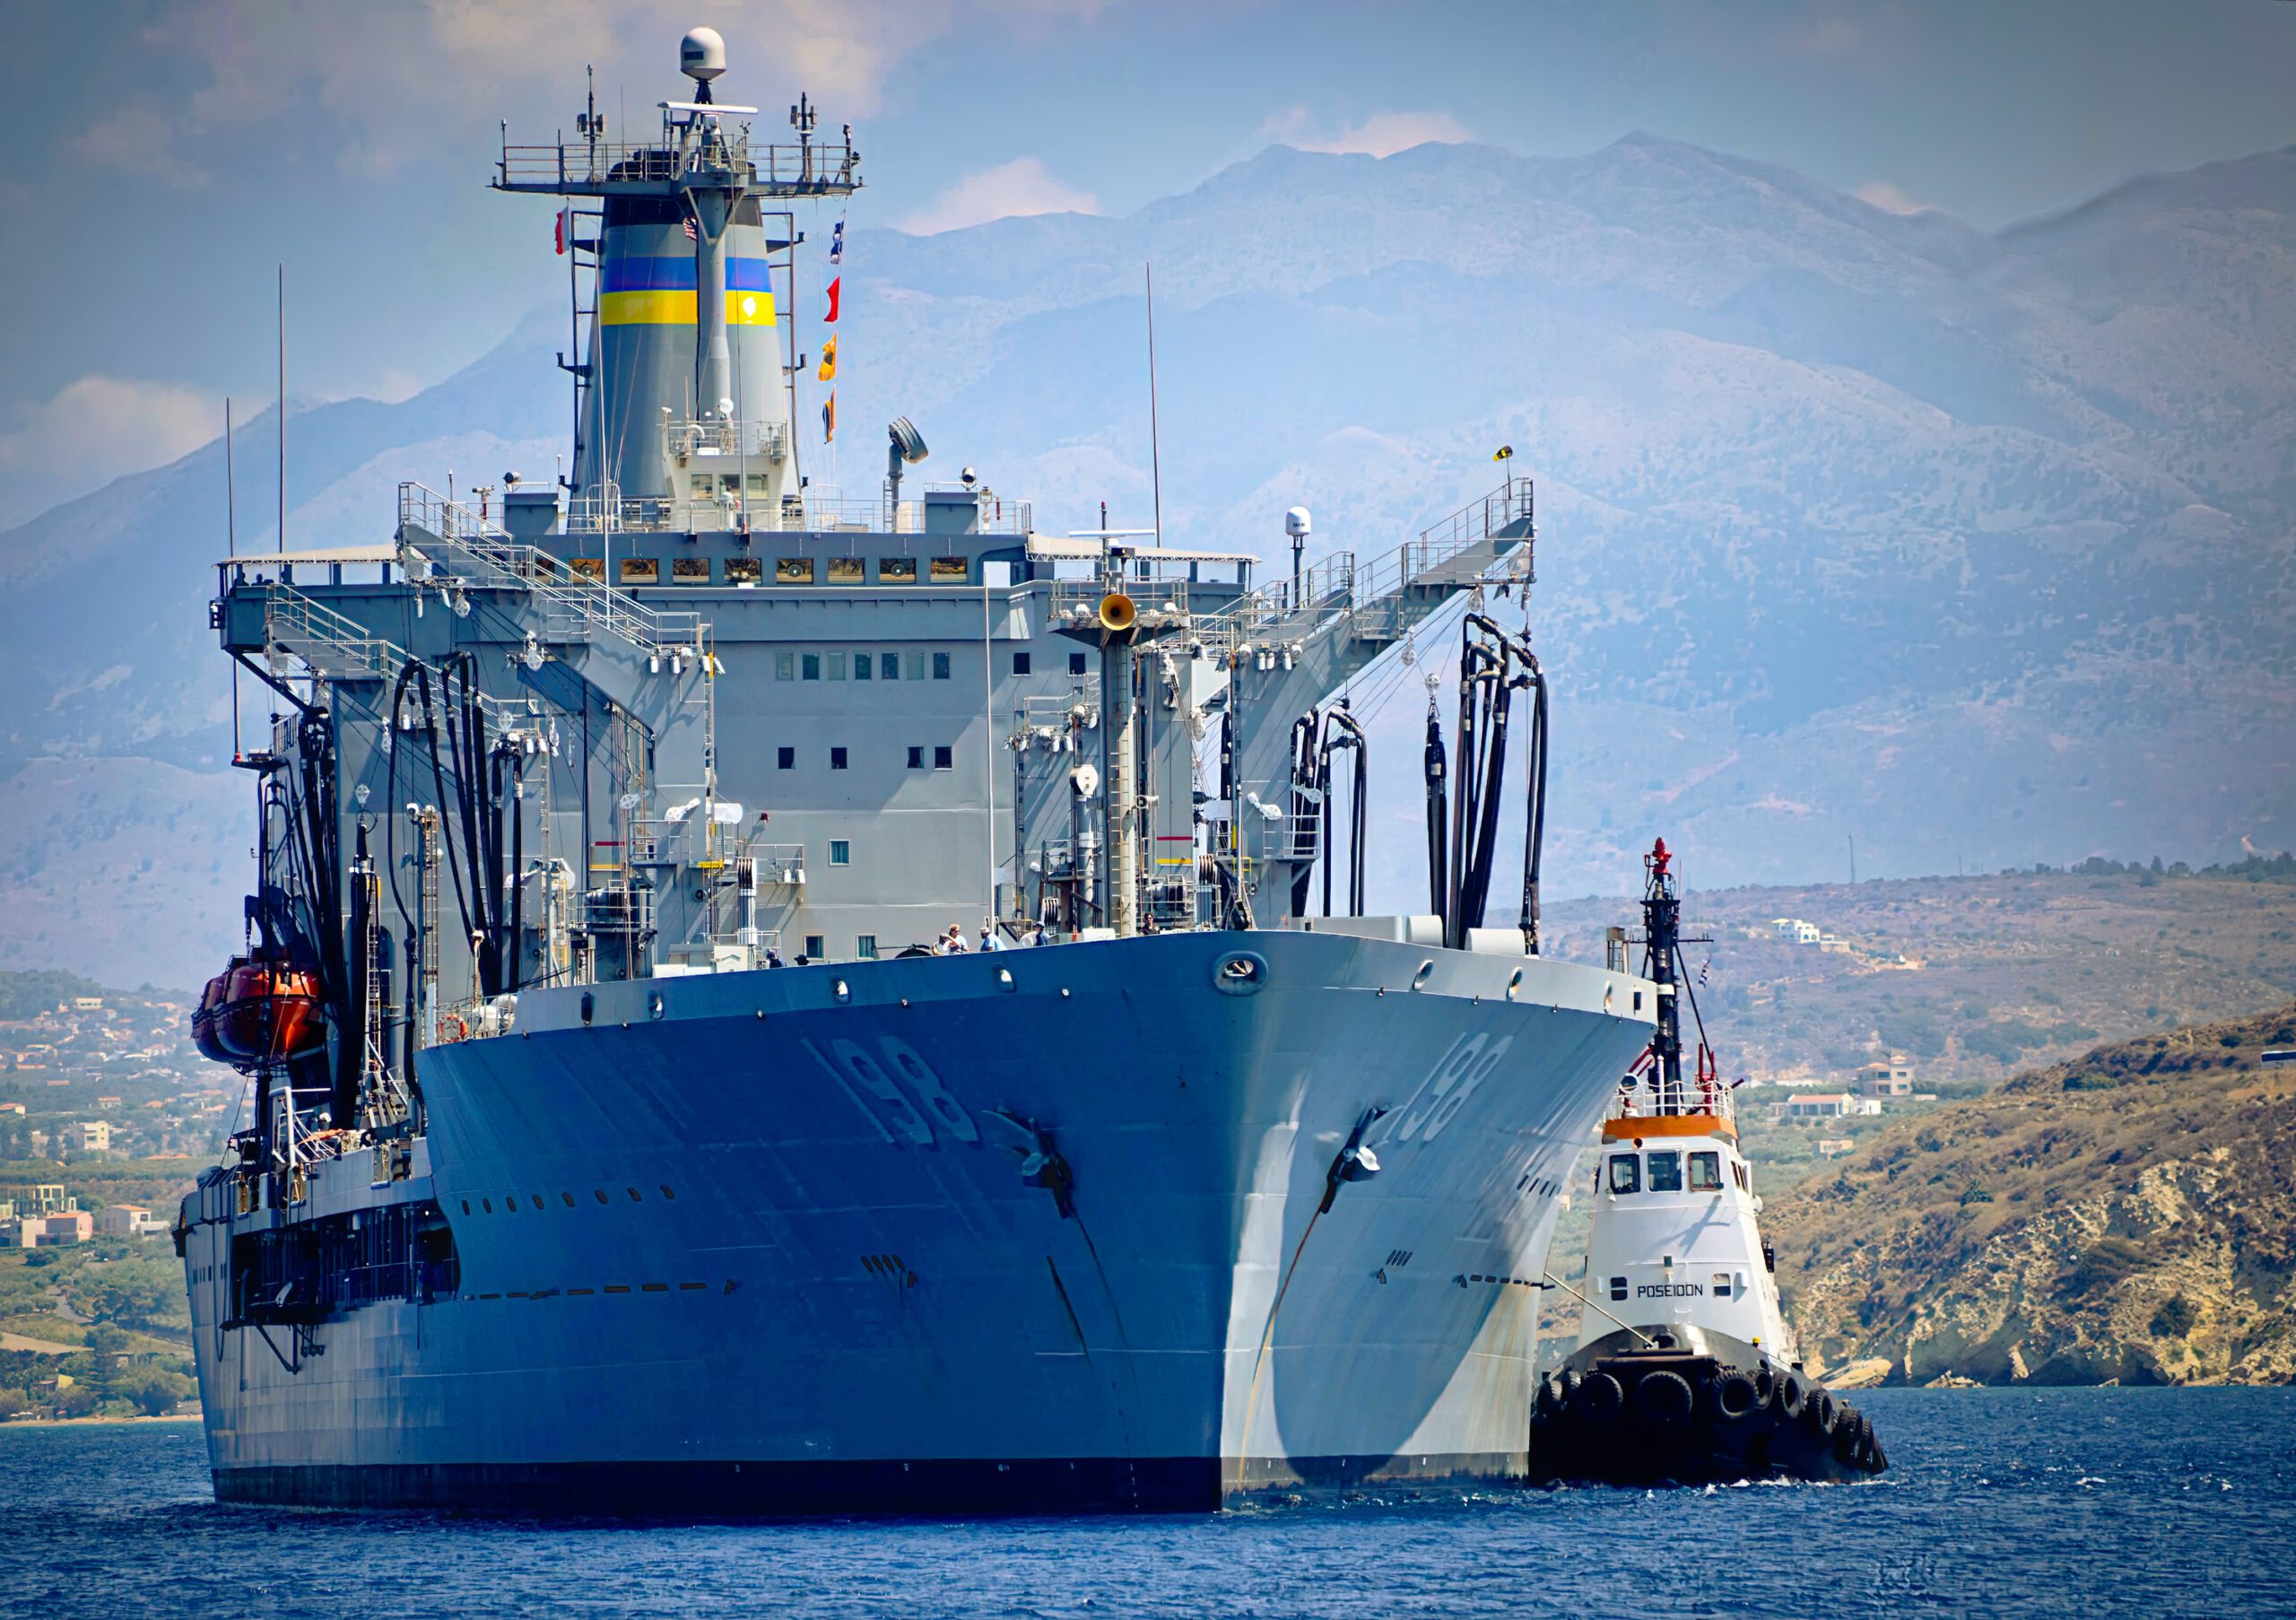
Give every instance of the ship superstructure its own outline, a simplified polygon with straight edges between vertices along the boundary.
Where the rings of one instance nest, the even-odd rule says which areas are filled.
[[[751,109],[715,100],[723,42],[697,29],[683,53],[694,88],[642,143],[618,144],[590,104],[570,144],[502,149],[495,186],[558,198],[578,322],[574,471],[561,486],[508,477],[457,500],[409,483],[386,540],[224,562],[212,616],[223,647],[276,698],[270,733],[240,758],[258,792],[261,857],[246,950],[203,998],[203,1041],[256,1077],[256,1118],[179,1219],[216,1490],[229,1499],[730,1511],[1209,1506],[1255,1488],[1394,1477],[1513,1478],[1524,1471],[1535,1290],[1561,1179],[1619,1068],[1649,1041],[1657,996],[1640,975],[1541,955],[1535,895],[1544,788],[1545,676],[1495,603],[1530,579],[1532,491],[1518,478],[1412,543],[1255,580],[1256,558],[1137,533],[1039,534],[1032,508],[975,477],[920,484],[924,435],[894,421],[883,483],[857,499],[811,482],[797,443],[794,205],[860,186],[850,135],[821,141],[803,103],[788,146],[753,141]],[[1366,739],[1344,692],[1465,597],[1457,727],[1429,718],[1430,914],[1364,917]],[[1481,926],[1501,864],[1500,802],[1520,795],[1526,833],[1510,927]]]

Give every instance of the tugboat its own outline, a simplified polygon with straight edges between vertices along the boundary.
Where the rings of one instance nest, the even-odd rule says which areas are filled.
[[[1739,1150],[1730,1089],[1721,1085],[1681,958],[1680,889],[1663,838],[1647,857],[1642,936],[1647,975],[1657,986],[1657,1023],[1650,1047],[1623,1079],[1603,1127],[1578,1345],[1560,1370],[1539,1385],[1529,1438],[1532,1477],[1623,1484],[1707,1484],[1762,1476],[1842,1481],[1882,1472],[1888,1461],[1870,1420],[1805,1372],[1776,1288],[1774,1251],[1761,1241],[1752,1170]],[[1688,997],[1700,1031],[1693,1070],[1685,1077],[1678,1002]]]

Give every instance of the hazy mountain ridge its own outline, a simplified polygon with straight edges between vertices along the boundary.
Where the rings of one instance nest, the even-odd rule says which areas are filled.
[[[1274,149],[1124,219],[1042,215],[925,238],[857,229],[848,248],[836,472],[854,492],[876,486],[886,418],[912,415],[936,449],[931,476],[971,462],[1005,495],[1034,495],[1041,528],[1146,519],[1150,494],[1142,264],[1154,261],[1165,527],[1176,536],[1278,553],[1281,509],[1309,504],[1324,545],[1384,550],[1496,482],[1499,442],[1539,482],[1543,534],[1535,625],[1560,699],[1552,867],[1559,890],[1619,886],[1657,825],[1705,851],[1716,881],[1793,881],[1854,832],[1874,869],[1908,872],[2103,853],[2212,858],[2289,841],[2296,560],[2296,149],[2132,182],[2057,215],[1988,237],[1938,214],[1892,215],[1775,167],[1642,135],[1580,158],[1526,158],[1482,146],[1425,146],[1382,160]],[[212,763],[224,680],[199,614],[221,539],[222,449],[215,445],[0,536],[11,715],[0,730],[0,768],[58,752]],[[475,367],[399,406],[348,401],[290,418],[290,532],[301,545],[386,536],[396,478],[491,480],[508,456],[535,475],[568,418],[557,318],[540,318]],[[1379,814],[1397,826],[1373,902],[1402,903],[1415,889],[1418,698],[1407,693],[1378,717]],[[267,417],[240,432],[242,544],[265,544],[274,497]],[[800,270],[801,348],[819,347],[817,263]],[[826,483],[833,458],[813,445],[807,469]]]

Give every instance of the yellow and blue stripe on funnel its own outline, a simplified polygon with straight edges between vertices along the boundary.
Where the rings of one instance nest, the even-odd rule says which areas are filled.
[[[697,318],[697,274],[691,253],[667,256],[612,256],[602,265],[598,319],[605,326],[666,324],[694,325]],[[764,258],[728,257],[726,319],[728,326],[772,326],[776,321],[776,309],[768,274],[768,262]]]

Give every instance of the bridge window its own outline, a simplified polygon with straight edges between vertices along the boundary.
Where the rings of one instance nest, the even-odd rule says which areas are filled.
[[[804,557],[781,557],[776,561],[776,583],[785,585],[809,585],[813,582],[814,573],[813,559]]]
[[[1712,1295],[1717,1299],[1732,1297],[1732,1276],[1727,1273],[1712,1274]]]
[[[829,864],[833,867],[845,867],[850,865],[850,842],[845,840],[831,840],[829,845]]]
[[[873,655],[865,651],[857,651],[853,656],[853,675],[857,681],[867,681],[873,678],[874,665]]]
[[[1722,1188],[1719,1156],[1717,1152],[1696,1152],[1689,1155],[1691,1189],[1698,1191],[1719,1191]]]
[[[924,679],[924,654],[920,651],[912,651],[908,654],[907,678],[913,681]]]
[[[817,681],[822,678],[821,659],[819,653],[807,652],[801,655],[801,666],[802,678],[806,681]]]
[[[900,677],[900,654],[893,652],[885,652],[880,656],[880,673],[883,679],[888,681],[898,681]]]
[[[832,651],[827,654],[827,678],[831,681],[844,681],[847,677],[848,655],[842,651]]]
[[[921,745],[910,745],[907,751],[907,759],[908,768],[913,770],[921,770],[925,768],[924,749]]]
[[[881,583],[902,585],[915,585],[918,578],[917,561],[913,558],[880,558],[878,577]]]
[[[936,680],[946,680],[951,678],[951,655],[946,652],[935,652],[932,655],[933,660],[933,678]]]
[[[825,936],[805,936],[804,940],[805,950],[804,954],[808,962],[817,962],[825,959]]]
[[[947,745],[936,745],[934,750],[935,771],[952,771],[952,748]]]
[[[796,750],[794,746],[784,746],[777,747],[777,768],[784,771],[794,769]]]
[[[1088,655],[1083,652],[1072,652],[1069,656],[1069,673],[1073,675],[1083,675],[1088,672]]]
[[[1639,1162],[1637,1155],[1631,1154],[1613,1154],[1609,1161],[1610,1189],[1613,1194],[1631,1194],[1639,1191]]]
[[[1682,1156],[1677,1151],[1651,1152],[1648,1156],[1648,1187],[1653,1192],[1678,1192],[1683,1189],[1682,1169]]]
[[[1608,1282],[1610,1299],[1614,1302],[1622,1302],[1627,1299],[1628,1289],[1627,1279],[1622,1276],[1611,1277]]]
[[[878,955],[877,938],[873,935],[861,935],[857,937],[856,951],[857,958],[862,960],[876,960]]]
[[[1012,656],[1013,663],[1013,674],[1016,675],[1029,675],[1031,672],[1031,656],[1029,651],[1014,651]]]
[[[831,750],[831,769],[838,771],[848,769],[848,750],[844,746],[832,746]]]
[[[795,654],[789,651],[778,651],[775,658],[775,679],[787,682],[795,677]]]

